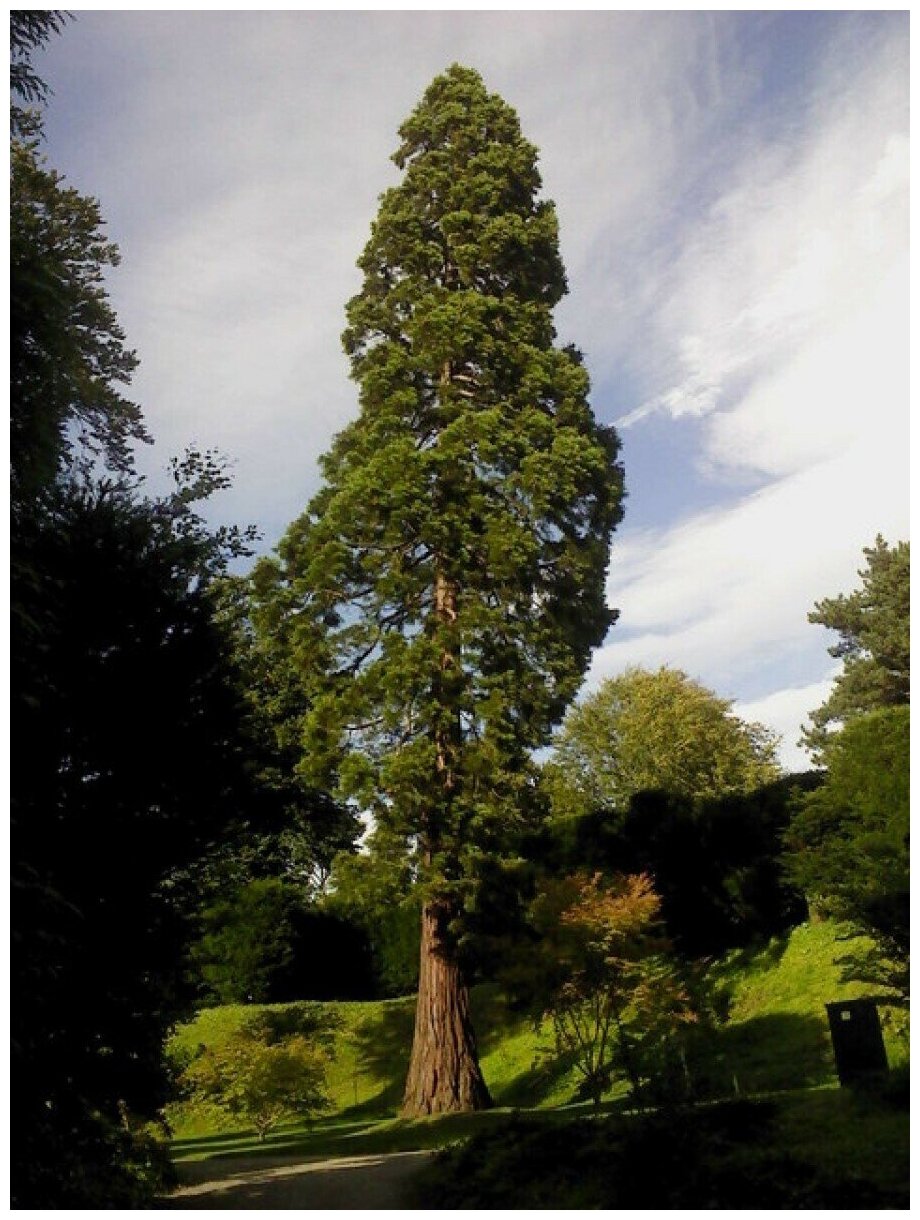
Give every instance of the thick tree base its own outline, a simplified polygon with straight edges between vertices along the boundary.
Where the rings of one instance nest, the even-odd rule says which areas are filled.
[[[458,964],[445,942],[443,931],[447,921],[447,911],[433,902],[423,908],[419,989],[412,1051],[401,1115],[411,1117],[486,1109],[493,1104],[480,1069],[470,1011],[469,995]]]

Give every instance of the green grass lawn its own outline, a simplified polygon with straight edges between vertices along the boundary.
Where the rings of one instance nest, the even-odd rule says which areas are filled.
[[[216,1130],[178,1104],[168,1113],[174,1131],[173,1152],[178,1161],[256,1152],[330,1156],[438,1147],[502,1123],[512,1109],[525,1109],[551,1122],[586,1113],[587,1107],[571,1105],[577,1079],[550,1056],[551,1036],[509,1010],[493,987],[480,987],[474,991],[474,1014],[484,1074],[497,1108],[485,1114],[451,1116],[410,1122],[397,1117],[412,1035],[414,999],[330,1005],[342,1020],[328,1082],[333,1109],[329,1116],[309,1126],[293,1125],[275,1130],[262,1145],[251,1132]],[[846,1133],[860,1128],[857,1099],[837,1087],[824,1003],[856,996],[866,988],[841,983],[835,959],[842,952],[831,923],[805,925],[757,950],[733,953],[713,965],[712,978],[730,999],[728,1019],[715,1038],[715,1074],[727,1093],[750,1095],[797,1090],[783,1101],[783,1123],[791,1145],[813,1148],[816,1158],[839,1156],[840,1164],[852,1165],[854,1155],[877,1160],[885,1148],[896,1154],[906,1133],[906,1118],[898,1114],[870,1123],[874,1136],[862,1134],[848,1151]],[[252,1009],[244,1005],[204,1009],[195,1020],[175,1031],[172,1047],[188,1050],[224,1039]],[[908,1061],[907,1033],[893,1021],[884,1023],[889,1062],[894,1068]],[[612,1092],[605,1110],[622,1106],[623,1089]]]

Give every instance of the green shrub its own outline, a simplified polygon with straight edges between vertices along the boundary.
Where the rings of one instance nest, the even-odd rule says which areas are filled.
[[[193,1106],[212,1113],[220,1126],[222,1119],[231,1124],[242,1119],[255,1129],[261,1141],[282,1120],[311,1119],[332,1106],[326,1091],[326,1067],[333,1050],[333,1030],[328,1019],[313,1006],[299,1005],[280,1011],[262,1011],[243,1023],[225,1040],[209,1047],[201,1047],[179,1075],[179,1084]]]

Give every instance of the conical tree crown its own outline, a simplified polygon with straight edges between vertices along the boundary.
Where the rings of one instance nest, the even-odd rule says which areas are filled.
[[[371,238],[359,263],[366,276],[363,291],[348,305],[350,327],[345,336],[346,348],[355,360],[355,373],[360,377],[361,357],[376,335],[399,336],[414,313],[435,303],[444,291],[484,295],[497,301],[511,294],[519,302],[535,301],[553,307],[567,289],[558,250],[558,233],[554,206],[536,199],[541,184],[534,147],[522,138],[517,115],[499,96],[489,95],[477,73],[456,65],[432,83],[418,108],[399,130],[403,141],[393,159],[405,173],[404,182],[384,194]],[[466,302],[463,298],[454,303],[460,311]]]
[[[310,765],[332,765],[345,792],[371,804],[408,835],[433,833],[450,857],[461,838],[468,846],[497,812],[511,817],[531,749],[542,743],[578,687],[593,646],[600,642],[613,618],[603,599],[610,534],[620,516],[622,485],[615,433],[596,424],[587,401],[588,378],[577,351],[556,347],[551,310],[565,290],[553,205],[540,200],[535,148],[522,138],[517,115],[470,70],[455,66],[435,81],[401,130],[396,162],[404,171],[402,183],[385,193],[363,257],[364,287],[350,303],[344,342],[360,392],[361,414],[336,440],[324,463],[326,485],[280,546],[281,564],[260,574],[274,586],[273,600],[294,623],[299,665],[314,687],[306,729]]]

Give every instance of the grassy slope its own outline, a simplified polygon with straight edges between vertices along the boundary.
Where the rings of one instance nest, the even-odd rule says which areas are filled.
[[[730,1019],[721,1036],[726,1064],[737,1077],[742,1091],[751,1093],[837,1083],[824,1004],[830,1001],[856,998],[873,990],[860,984],[840,982],[840,969],[834,961],[848,948],[836,939],[836,927],[829,923],[803,925],[758,951],[735,952],[714,965],[710,975],[731,995]],[[890,1067],[896,1067],[908,1062],[907,1032],[900,1030],[895,1012],[882,1010],[883,1026]]]
[[[843,1139],[852,1100],[838,1089],[823,1004],[858,994],[858,986],[841,984],[834,959],[841,952],[831,924],[805,925],[757,952],[734,953],[714,966],[713,975],[732,998],[729,1020],[719,1035],[717,1050],[721,1078],[747,1093],[830,1085],[792,1099],[786,1110],[790,1141],[814,1146],[816,1157],[832,1158],[835,1141],[825,1138],[832,1129]],[[265,1151],[301,1151],[313,1155],[435,1146],[501,1120],[497,1113],[409,1123],[396,1118],[412,1033],[413,999],[335,1006],[344,1022],[328,1081],[335,1113],[308,1133],[295,1126],[271,1135]],[[484,1073],[498,1107],[535,1107],[548,1111],[570,1101],[575,1081],[560,1068],[534,1066],[550,1045],[545,1031],[538,1035],[527,1022],[508,1013],[493,990],[480,987],[473,998]],[[214,1133],[177,1106],[171,1116],[176,1133],[175,1154],[186,1159],[253,1149],[251,1136]],[[249,1010],[240,1005],[206,1010],[175,1034],[175,1045],[186,1048],[217,1041],[228,1034]],[[885,1035],[892,1067],[907,1061],[907,1039],[889,1028]],[[895,1117],[889,1129],[876,1133],[887,1148],[906,1136],[906,1125]],[[872,1138],[859,1143],[867,1158],[872,1157]]]

